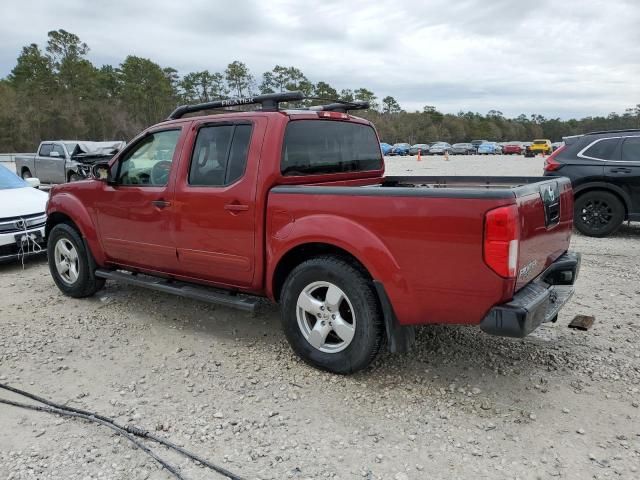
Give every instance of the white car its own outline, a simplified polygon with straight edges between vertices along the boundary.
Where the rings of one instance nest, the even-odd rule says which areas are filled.
[[[0,164],[0,262],[5,262],[44,252],[46,248],[44,242],[46,218],[46,205],[49,195],[37,188],[41,182],[35,178],[24,180]]]

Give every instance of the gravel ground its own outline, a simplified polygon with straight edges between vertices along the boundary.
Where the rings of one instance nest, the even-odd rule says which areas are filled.
[[[92,299],[78,300],[63,297],[52,282],[44,260],[0,267],[0,380],[55,400],[141,425],[249,479],[363,478],[367,479],[640,478],[640,354],[637,346],[640,339],[640,225],[623,226],[612,238],[596,239],[575,235],[572,248],[583,253],[583,264],[576,294],[555,324],[545,325],[524,340],[491,337],[471,327],[421,327],[415,349],[407,355],[382,354],[369,370],[345,378],[307,367],[292,354],[280,330],[277,309],[256,317],[232,310],[112,283]],[[172,478],[151,459],[105,427],[0,405],[0,477],[11,479],[165,479]],[[393,174],[539,175],[543,160],[518,157],[452,157],[448,162],[439,157],[388,158],[388,171]],[[181,467],[187,479],[221,478],[215,474],[158,447],[158,451]],[[588,333],[567,329],[567,323],[577,314],[595,315],[597,321]],[[2,390],[0,397],[18,399]]]

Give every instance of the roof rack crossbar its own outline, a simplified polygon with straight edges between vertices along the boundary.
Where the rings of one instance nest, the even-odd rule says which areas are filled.
[[[251,97],[226,99],[192,105],[183,105],[178,107],[169,115],[168,120],[178,119],[189,113],[207,110],[224,108],[234,106],[254,104],[261,104],[263,111],[278,111],[279,103],[284,102],[300,101],[304,99],[303,93],[299,91],[291,91],[287,92],[259,95]]]

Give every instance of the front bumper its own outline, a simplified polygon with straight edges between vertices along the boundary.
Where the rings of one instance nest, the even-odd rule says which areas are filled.
[[[574,293],[574,285],[580,269],[581,255],[575,252],[568,252],[560,257],[533,281],[516,293],[510,302],[492,308],[481,322],[480,327],[485,333],[502,336],[515,337],[525,337],[543,323],[556,320],[559,311]]]
[[[10,262],[21,258],[46,253],[45,226],[35,228],[31,228],[19,233],[14,233],[0,234],[0,263]]]

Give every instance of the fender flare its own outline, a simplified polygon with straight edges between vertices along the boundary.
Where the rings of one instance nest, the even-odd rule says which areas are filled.
[[[268,295],[272,298],[274,277],[277,267],[286,254],[298,247],[308,244],[324,244],[336,247],[345,251],[358,260],[367,270],[374,280],[384,279],[384,285],[387,291],[397,289],[408,290],[407,283],[404,278],[400,267],[391,252],[378,236],[359,223],[341,216],[326,214],[313,214],[283,225],[278,229],[272,229],[268,241],[273,247],[269,256],[266,275],[266,288]]]
[[[99,239],[93,218],[87,209],[78,198],[66,192],[60,192],[50,198],[47,207],[47,232],[52,228],[49,219],[54,218],[56,213],[64,215],[72,220],[89,248],[97,264],[103,267],[106,262],[106,258]]]
[[[594,182],[590,182],[582,184],[573,188],[574,198],[583,192],[587,190],[597,189],[602,190],[608,191],[615,194],[621,198],[623,202],[627,215],[631,210],[631,206],[632,204],[631,199],[627,193],[621,188],[611,183],[605,182],[598,181]]]

